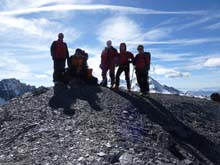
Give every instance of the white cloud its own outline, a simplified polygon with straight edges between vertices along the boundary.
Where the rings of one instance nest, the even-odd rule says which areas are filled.
[[[33,76],[38,79],[47,79],[51,77],[52,76],[50,76],[46,74],[37,74]]]
[[[209,58],[209,59],[205,61],[204,66],[209,67],[220,67],[220,58]]]
[[[98,39],[103,43],[110,39],[111,40],[116,44],[119,45],[120,42],[125,42],[132,45],[136,47],[137,43],[153,43],[151,44],[161,43],[161,41],[155,41],[167,37],[171,31],[169,29],[165,28],[158,28],[145,32],[136,22],[129,18],[125,16],[113,16],[115,17],[108,18],[100,25],[99,26],[99,30],[95,33],[98,35]]]
[[[63,32],[67,41],[73,41],[80,37],[81,33],[71,27],[67,27],[60,23],[43,18],[37,19],[30,19],[11,17],[4,17],[0,16],[0,36],[4,41],[3,45],[7,45],[10,47],[19,47],[27,49],[47,50],[47,52],[52,41],[56,39],[59,32]]]
[[[157,74],[158,75],[162,75],[168,78],[174,78],[189,77],[191,74],[188,72],[181,72],[174,69],[162,67],[163,66],[156,65],[155,67],[154,65],[153,73]]]
[[[123,42],[134,41],[143,39],[140,28],[135,22],[128,18],[124,16],[116,16],[118,17],[113,17],[105,20],[99,27],[100,27],[98,31],[97,32],[98,38],[101,42],[105,43],[109,39],[113,41],[113,44],[117,44],[117,45],[121,42]]]
[[[27,65],[23,64],[14,57],[11,57],[9,58],[5,56],[0,56],[0,71],[1,69],[0,79],[9,78],[16,77],[14,78],[22,79],[27,78],[30,74],[30,69]]]
[[[191,57],[187,59],[190,59],[190,62],[189,60],[186,62],[180,65],[176,64],[179,65],[175,68],[179,69],[192,71],[199,70],[203,70],[208,68],[205,68],[205,63],[210,59],[214,59],[218,58],[219,55],[213,54],[207,54],[203,55],[205,54],[192,53]]]
[[[31,63],[29,64],[25,64],[20,61],[14,56],[9,56],[11,57],[5,56],[0,56],[0,71],[1,69],[0,79],[13,78],[15,78],[27,83],[38,86],[43,85],[51,86],[52,84],[52,71],[49,72],[45,71],[42,69],[39,71],[33,71],[33,69],[35,69]]]
[[[21,15],[34,13],[45,12],[59,11],[70,10],[92,11],[105,10],[106,10],[123,13],[126,14],[139,14],[168,15],[170,14],[175,15],[203,15],[207,13],[204,11],[164,11],[148,9],[131,7],[125,6],[108,5],[96,4],[91,5],[73,4],[63,4],[61,5],[59,0],[54,1],[56,5],[50,5],[44,6],[47,4],[51,4],[49,0],[47,0],[44,4],[42,0],[40,3],[39,3],[27,5],[25,9],[21,7],[16,10],[8,10],[1,12],[0,11],[0,15]],[[18,0],[17,0],[15,4],[18,5]]]

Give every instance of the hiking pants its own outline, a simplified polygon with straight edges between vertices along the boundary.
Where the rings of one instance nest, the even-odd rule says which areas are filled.
[[[62,81],[63,79],[63,78],[65,71],[65,64],[66,60],[64,59],[54,59],[54,66],[53,79],[54,83],[56,81]]]
[[[107,73],[109,70],[109,75],[111,79],[111,86],[113,86],[115,81],[115,65],[114,67],[110,67],[110,69],[108,68],[103,68],[102,71],[102,80],[103,78],[102,84],[103,86],[107,86]]]
[[[138,84],[140,88],[140,92],[147,93],[145,92],[149,92],[149,88],[148,75],[148,71],[145,67],[144,69],[136,69],[136,75]]]
[[[119,66],[119,67],[116,74],[116,86],[119,86],[120,82],[120,76],[123,71],[125,74],[125,79],[127,83],[127,88],[130,89],[131,88],[130,79],[130,70],[129,65],[125,65],[123,66]]]

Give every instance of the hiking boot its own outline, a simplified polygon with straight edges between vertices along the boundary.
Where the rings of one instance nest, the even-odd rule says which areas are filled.
[[[116,86],[112,89],[117,90],[119,89],[119,86]]]
[[[129,88],[126,90],[129,92],[131,92],[131,89]]]
[[[66,89],[71,89],[71,85],[68,84],[66,87],[68,88]]]
[[[107,82],[108,81],[104,80],[100,83],[100,86],[107,87]]]
[[[54,81],[54,85],[56,86],[57,85],[63,85],[64,83],[60,81]]]
[[[141,92],[138,94],[141,96],[145,95]]]
[[[144,97],[145,96],[149,96],[149,92],[148,91],[144,91],[146,92],[143,92]]]

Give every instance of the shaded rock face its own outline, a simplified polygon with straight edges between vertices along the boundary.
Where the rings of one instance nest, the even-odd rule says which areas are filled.
[[[27,92],[33,91],[36,88],[33,86],[27,85],[23,83],[22,84],[19,80],[13,79],[5,79],[1,81],[0,82],[0,105],[5,103],[11,99],[18,96],[22,95]]]
[[[194,99],[190,101],[186,102],[184,97],[175,97],[169,100],[172,96],[160,95],[155,94],[149,97],[141,98],[134,93],[130,94],[123,92],[114,92],[109,89],[96,86],[73,85],[70,89],[64,86],[58,86],[53,89],[43,91],[39,94],[26,93],[20,97],[11,100],[9,104],[0,107],[0,165],[46,164],[56,165],[63,164],[71,164],[105,165],[113,164],[117,165],[124,164],[128,165],[163,164],[220,164],[219,155],[220,150],[218,141],[211,137],[206,137],[200,129],[205,125],[194,127],[179,118],[181,107],[174,113],[173,105],[177,106],[172,99],[181,100],[178,104],[185,104],[186,109],[192,107],[193,111],[200,111],[196,105],[198,100]],[[219,108],[217,105],[213,105],[208,101],[204,103],[207,107],[215,109],[215,114]],[[208,131],[214,137],[218,137],[219,127],[216,133],[212,130]],[[217,115],[214,121],[220,120]],[[211,112],[209,117],[213,117]]]

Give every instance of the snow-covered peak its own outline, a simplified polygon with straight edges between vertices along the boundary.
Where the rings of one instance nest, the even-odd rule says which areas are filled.
[[[169,87],[165,85],[162,85],[157,81],[151,77],[149,79],[150,88],[150,92],[152,93],[156,93],[171,94],[181,94],[182,92],[172,87]],[[132,90],[137,91],[139,91],[139,87],[137,83],[137,81],[138,80],[134,79],[132,87]]]

